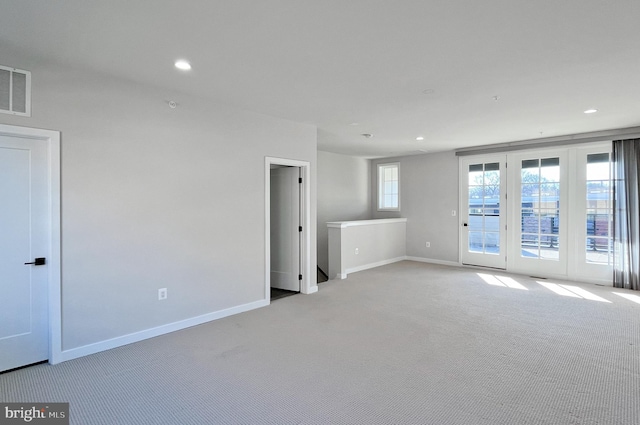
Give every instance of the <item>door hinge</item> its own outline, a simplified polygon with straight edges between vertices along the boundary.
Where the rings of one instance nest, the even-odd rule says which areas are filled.
[[[299,274],[298,279],[301,280],[302,280],[302,274]]]
[[[299,232],[302,232],[303,230],[302,226],[299,226]]]
[[[302,179],[300,176],[299,181],[300,185],[302,183]]]

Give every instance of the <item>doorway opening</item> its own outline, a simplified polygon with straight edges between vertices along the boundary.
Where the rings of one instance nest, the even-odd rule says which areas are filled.
[[[302,233],[301,218],[301,206],[300,202],[302,189],[301,171],[299,167],[270,164],[270,246],[271,250],[270,267],[270,296],[271,300],[281,298],[299,293],[302,275],[301,270],[301,237]]]
[[[309,294],[317,291],[317,283],[311,278],[310,267],[310,204],[309,163],[304,161],[265,157],[265,299],[271,300],[299,293]]]

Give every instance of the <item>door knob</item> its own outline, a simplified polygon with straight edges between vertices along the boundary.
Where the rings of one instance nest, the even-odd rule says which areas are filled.
[[[33,262],[23,263],[26,265],[36,265],[34,266],[45,265],[46,263],[46,259],[43,257],[38,257],[40,258],[35,258]]]
[[[469,225],[467,223],[463,223],[463,226],[466,227]]]

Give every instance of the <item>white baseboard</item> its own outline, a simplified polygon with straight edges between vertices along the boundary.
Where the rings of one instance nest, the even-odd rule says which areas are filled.
[[[63,350],[57,358],[56,363],[70,360],[133,343],[183,329],[209,322],[215,320],[269,305],[269,300],[260,300],[254,302],[214,312],[168,324],[145,330],[118,337],[103,341],[67,350]]]
[[[312,294],[318,292],[318,288],[317,283],[316,285],[309,287],[309,288],[302,291],[300,291],[304,294]]]
[[[397,262],[406,260],[407,258],[406,256],[396,257],[397,258],[388,259],[377,262],[367,264],[347,269],[344,275],[345,279],[349,273],[353,273],[381,266]]]
[[[442,260],[427,258],[419,257],[407,256],[406,259],[412,261],[428,263],[435,264],[450,266],[454,266],[456,267],[460,266],[460,263],[451,261]]]

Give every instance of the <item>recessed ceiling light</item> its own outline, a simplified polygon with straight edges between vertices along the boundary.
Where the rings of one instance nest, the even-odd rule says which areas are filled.
[[[586,114],[590,114],[598,112],[598,110],[596,109],[588,109],[583,112]]]
[[[417,142],[418,141],[420,141],[424,140],[424,137],[423,136],[420,136],[416,137]]]
[[[184,60],[179,60],[174,63],[175,67],[182,70],[189,70],[191,69],[191,65],[188,61]]]
[[[352,126],[357,126],[360,124],[357,122],[353,122],[348,125]]]

